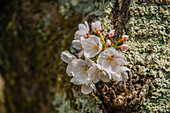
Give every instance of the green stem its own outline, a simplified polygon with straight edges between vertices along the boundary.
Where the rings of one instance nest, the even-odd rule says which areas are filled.
[[[101,41],[102,39],[102,44],[105,44],[105,41],[103,35],[100,35]]]
[[[118,41],[115,45],[113,44],[110,46],[113,47],[116,49],[120,47],[116,46],[121,42]]]
[[[118,43],[119,45],[119,40],[115,45],[116,48]]]

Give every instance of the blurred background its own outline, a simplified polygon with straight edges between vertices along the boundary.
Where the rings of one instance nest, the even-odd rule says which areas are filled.
[[[80,4],[87,4],[87,0],[83,1],[71,0],[1,0],[0,3],[0,113],[51,113],[56,111],[52,105],[52,101],[54,100],[54,96],[56,92],[60,93],[62,97],[66,94],[63,93],[70,90],[70,79],[65,73],[65,69],[66,65],[60,59],[60,52],[66,49],[69,50],[71,42],[74,37],[74,33],[77,29],[77,25],[81,22],[83,17],[82,13],[83,5]],[[71,91],[70,93],[66,93],[68,98],[72,95]]]

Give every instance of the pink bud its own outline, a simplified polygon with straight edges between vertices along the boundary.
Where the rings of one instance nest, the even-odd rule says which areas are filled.
[[[127,35],[123,35],[122,38],[123,41],[127,41],[129,38],[129,36]]]
[[[120,49],[123,51],[127,49],[128,45],[126,44],[122,44],[124,45],[121,45]]]
[[[108,38],[112,38],[113,37],[115,33],[115,29],[111,29],[113,30],[110,30],[108,34]]]
[[[111,44],[111,42],[108,38],[106,41],[107,46],[110,46]]]

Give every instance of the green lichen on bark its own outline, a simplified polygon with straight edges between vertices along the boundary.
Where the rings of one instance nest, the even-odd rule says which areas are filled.
[[[170,30],[168,24],[170,20],[169,15],[169,11],[170,5],[158,5],[153,3],[151,4],[138,4],[134,2],[132,2],[130,8],[130,19],[127,25],[128,30],[127,34],[130,35],[131,39],[126,43],[130,46],[128,50],[129,51],[124,52],[129,61],[128,65],[138,72],[141,76],[143,76],[150,75],[154,77],[154,80],[153,80],[150,94],[147,94],[144,98],[141,105],[141,110],[138,112],[168,112],[170,108],[169,109],[169,105],[168,101],[170,97],[169,93],[169,77],[170,71],[169,73],[170,68],[168,63],[170,59],[169,58],[170,53],[169,48],[170,47],[169,42],[170,35],[169,34]],[[145,88],[145,92],[150,92],[149,88]]]
[[[80,90],[76,90],[72,88],[72,89],[74,96],[72,96],[76,99],[67,99],[67,97],[65,93],[64,94],[56,92],[54,100],[52,102],[53,106],[54,106],[56,111],[60,113],[102,113],[102,111],[99,107],[101,103],[98,99],[96,99],[91,95],[85,95],[80,92]],[[74,104],[74,108],[73,105],[71,105],[71,103]],[[74,101],[74,103],[72,102],[69,101]]]

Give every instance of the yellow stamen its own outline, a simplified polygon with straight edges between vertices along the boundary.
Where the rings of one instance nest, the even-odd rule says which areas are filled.
[[[95,27],[95,33],[98,33],[98,31]]]
[[[99,46],[95,44],[94,47],[95,50],[98,50],[99,48]]]
[[[83,73],[87,73],[85,72],[90,68],[86,65],[83,70]]]
[[[108,56],[107,60],[112,64],[110,65],[114,65],[115,64],[115,60],[111,57],[113,56]]]

